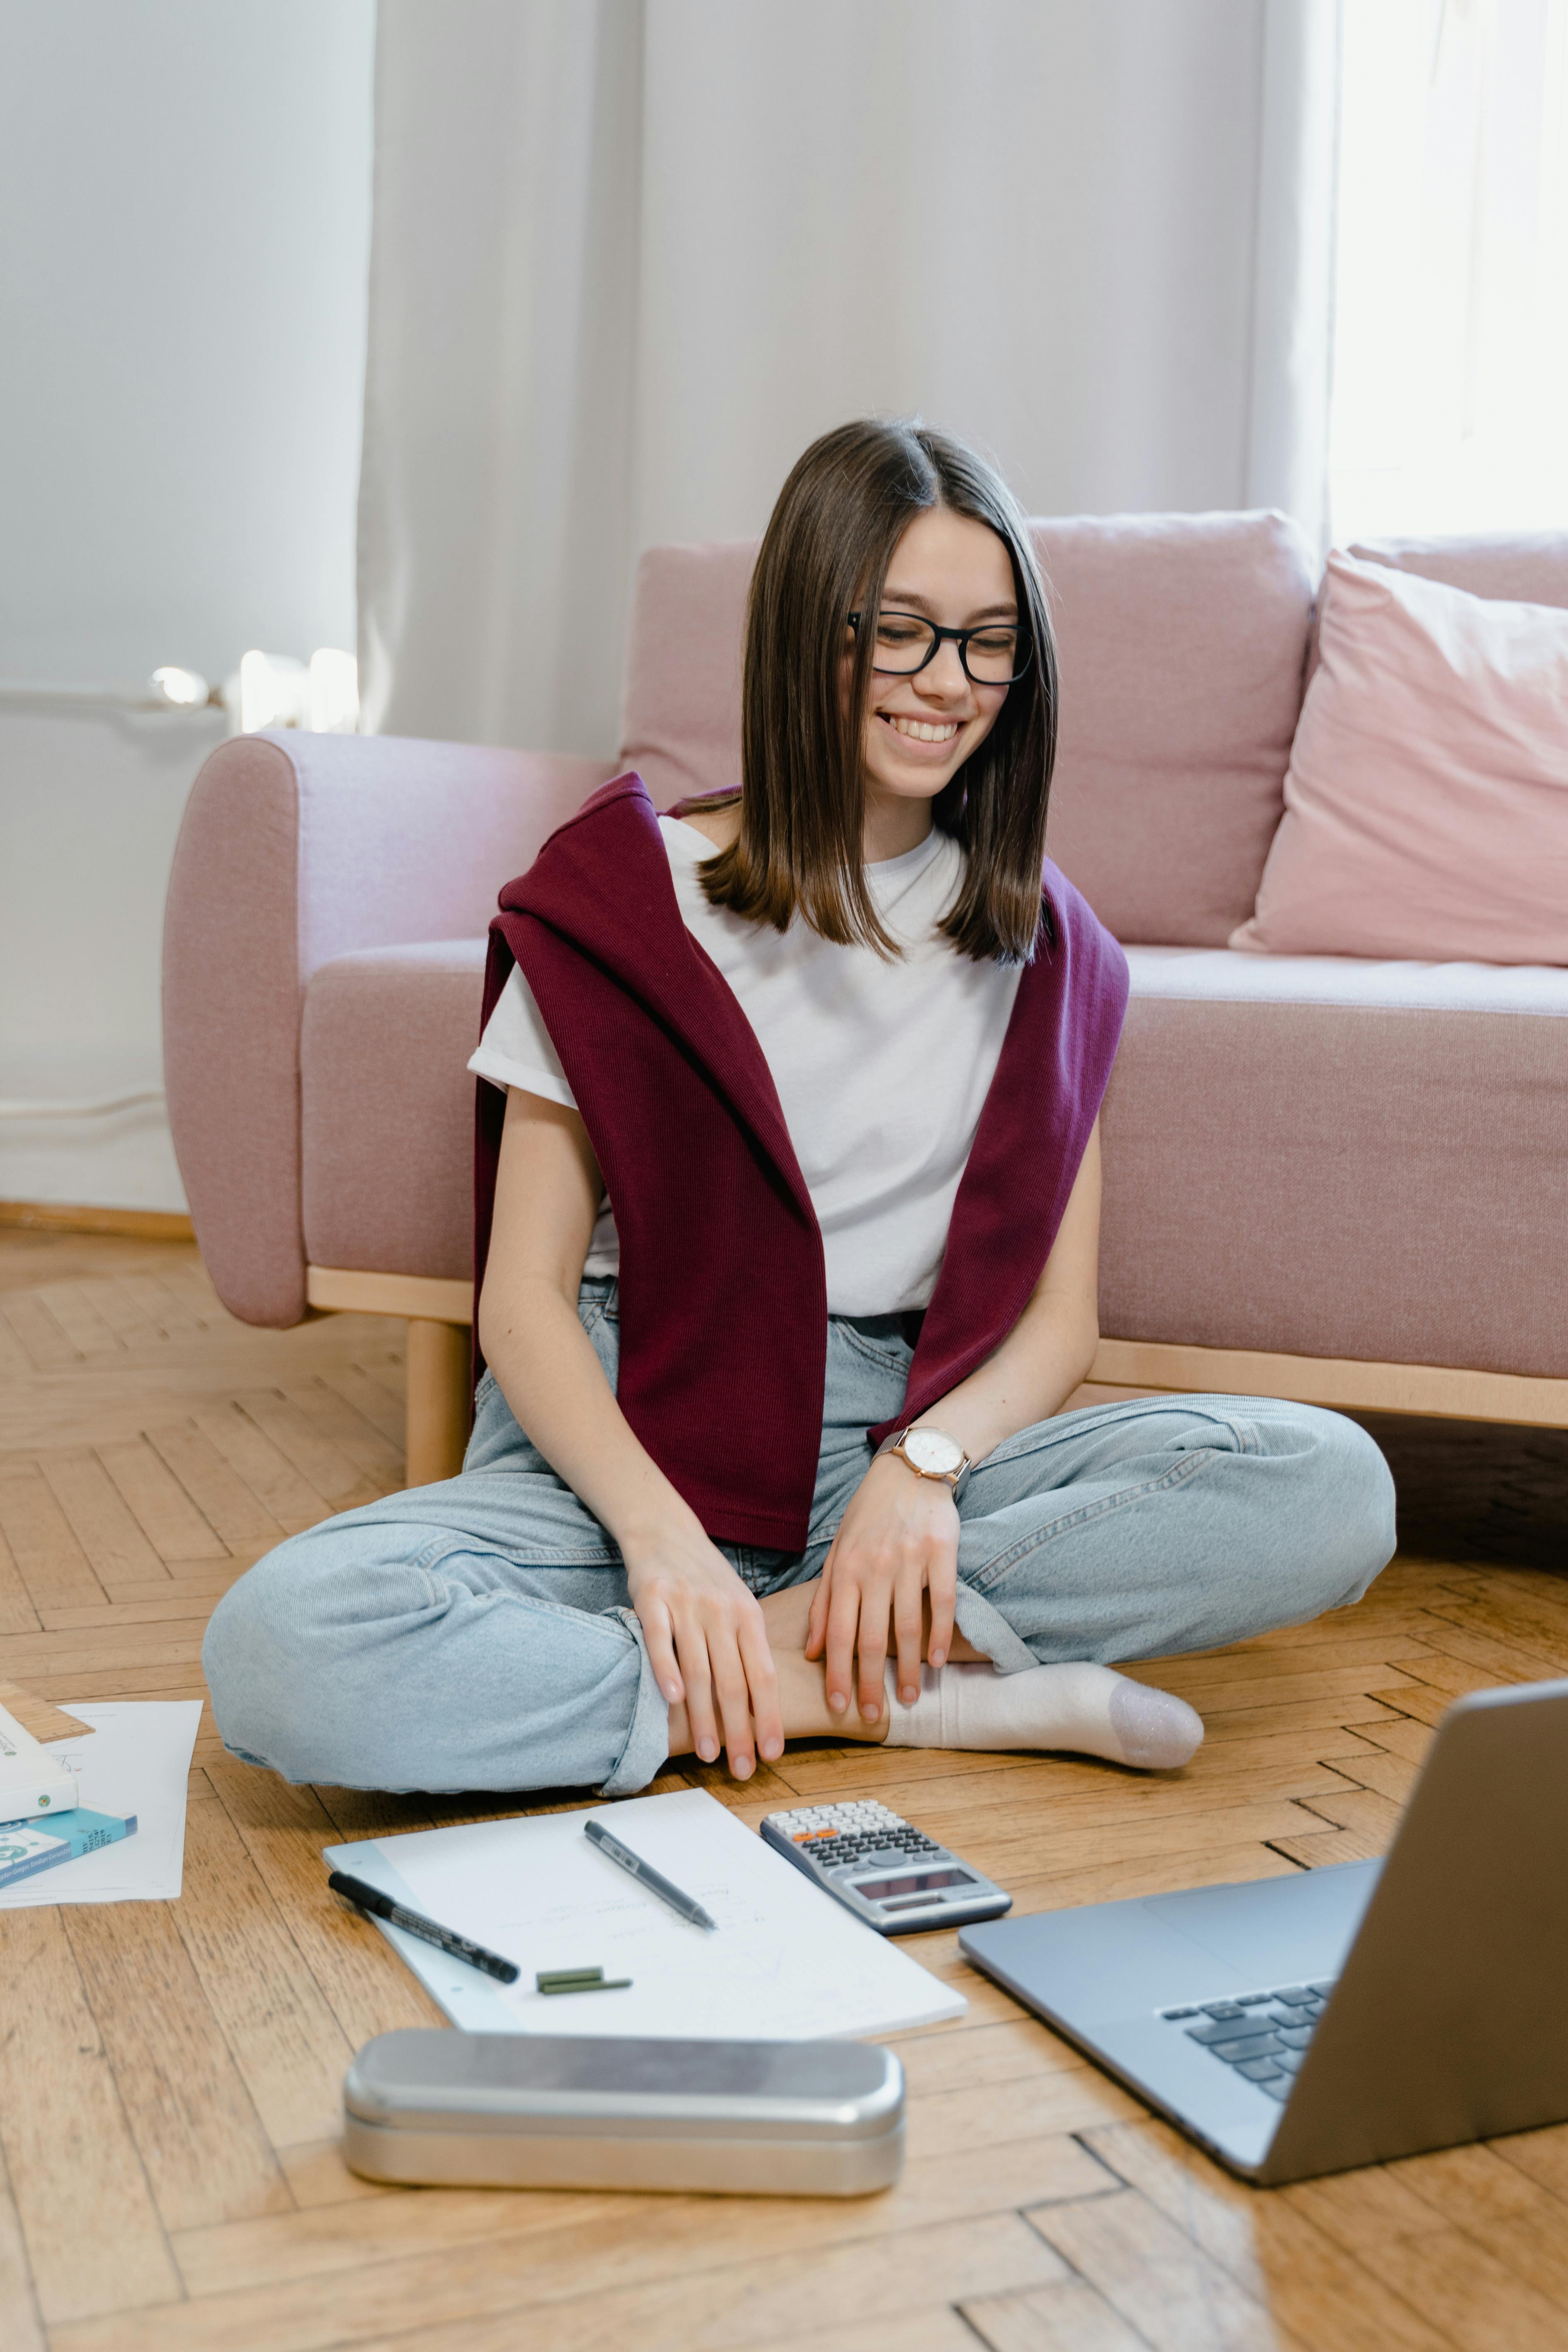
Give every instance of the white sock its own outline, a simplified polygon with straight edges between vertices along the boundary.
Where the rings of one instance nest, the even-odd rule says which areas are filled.
[[[951,1664],[939,1670],[922,1664],[921,1696],[909,1706],[898,1698],[895,1665],[889,1662],[886,1679],[890,1719],[886,1745],[978,1749],[1058,1749],[1086,1753],[1142,1769],[1168,1769],[1185,1764],[1204,1738],[1204,1723],[1192,1706],[1170,1694],[1142,1685],[1101,1665],[1085,1663],[1054,1664],[1003,1675],[989,1664]]]

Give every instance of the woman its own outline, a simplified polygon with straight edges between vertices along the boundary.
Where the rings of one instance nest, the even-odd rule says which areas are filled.
[[[1358,1598],[1393,1550],[1392,1482],[1373,1444],[1337,1415],[1264,1399],[1155,1397],[1059,1416],[1095,1355],[1100,1107],[1126,1004],[1121,952],[1043,852],[1058,693],[1049,622],[1026,527],[996,475],[963,446],[921,426],[864,421],[826,435],[795,466],[769,523],[752,586],[743,672],[743,789],[656,816],[637,777],[605,786],[500,897],[479,1046],[478,1411],[462,1475],[345,1515],[284,1544],[234,1587],[213,1617],[204,1656],[225,1741],[293,1779],[386,1788],[644,1787],[671,1755],[720,1756],[742,1780],[802,1735],[971,1747],[1072,1748],[1148,1768],[1184,1763],[1203,1734],[1189,1706],[1111,1672],[1107,1663],[1229,1643]]]

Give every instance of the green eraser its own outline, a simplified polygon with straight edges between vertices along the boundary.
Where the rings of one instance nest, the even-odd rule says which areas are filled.
[[[605,1979],[600,1968],[590,1970],[542,1972],[536,1975],[536,1990],[542,1995],[562,1995],[629,1988],[631,1979]]]

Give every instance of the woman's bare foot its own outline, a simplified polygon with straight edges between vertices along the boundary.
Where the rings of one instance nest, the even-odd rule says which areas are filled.
[[[779,1681],[786,1738],[822,1736],[881,1743],[887,1738],[889,1717],[886,1706],[874,1722],[831,1711],[826,1703],[824,1662],[806,1660],[805,1651],[810,1612],[820,1580],[815,1580],[766,1595],[761,1603]],[[977,1662],[982,1655],[955,1633],[951,1649],[953,1658]],[[929,1612],[925,1631],[929,1639]]]
[[[816,1582],[763,1596],[761,1604],[777,1679],[785,1740],[813,1737],[829,1737],[877,1744],[886,1739],[889,1719],[886,1707],[877,1722],[837,1717],[827,1708],[824,1664],[807,1661],[804,1654],[811,1601]],[[670,1756],[690,1753],[693,1744],[683,1703],[669,1706],[668,1737]],[[749,1770],[736,1770],[735,1778],[751,1778]]]
[[[809,1615],[818,1579],[763,1596],[761,1605],[777,1676],[785,1739],[822,1737],[880,1744],[888,1738],[889,1719],[886,1705],[879,1719],[868,1722],[856,1714],[836,1715],[827,1706],[824,1664],[805,1657]],[[683,1703],[669,1706],[669,1753],[673,1756],[691,1752],[692,1743]],[[955,1633],[950,1653],[955,1661],[979,1662],[983,1655]]]

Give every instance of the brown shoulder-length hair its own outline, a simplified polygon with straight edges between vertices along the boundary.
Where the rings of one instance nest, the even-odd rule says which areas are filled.
[[[849,614],[878,609],[894,548],[917,515],[941,505],[993,529],[1008,550],[1029,666],[1011,688],[992,731],[933,802],[933,822],[967,851],[965,883],[941,927],[960,951],[977,961],[1029,961],[1042,927],[1041,866],[1057,735],[1058,678],[1054,644],[1039,572],[1020,509],[994,469],[963,444],[918,422],[865,419],[837,427],[810,446],[790,472],[765,531],[750,589],[743,661],[741,828],[735,843],[703,865],[702,884],[709,902],[784,931],[797,913],[826,940],[898,954],[866,887],[862,854],[861,736],[872,675],[873,631],[849,631]],[[841,683],[847,651],[853,659],[847,697]]]

